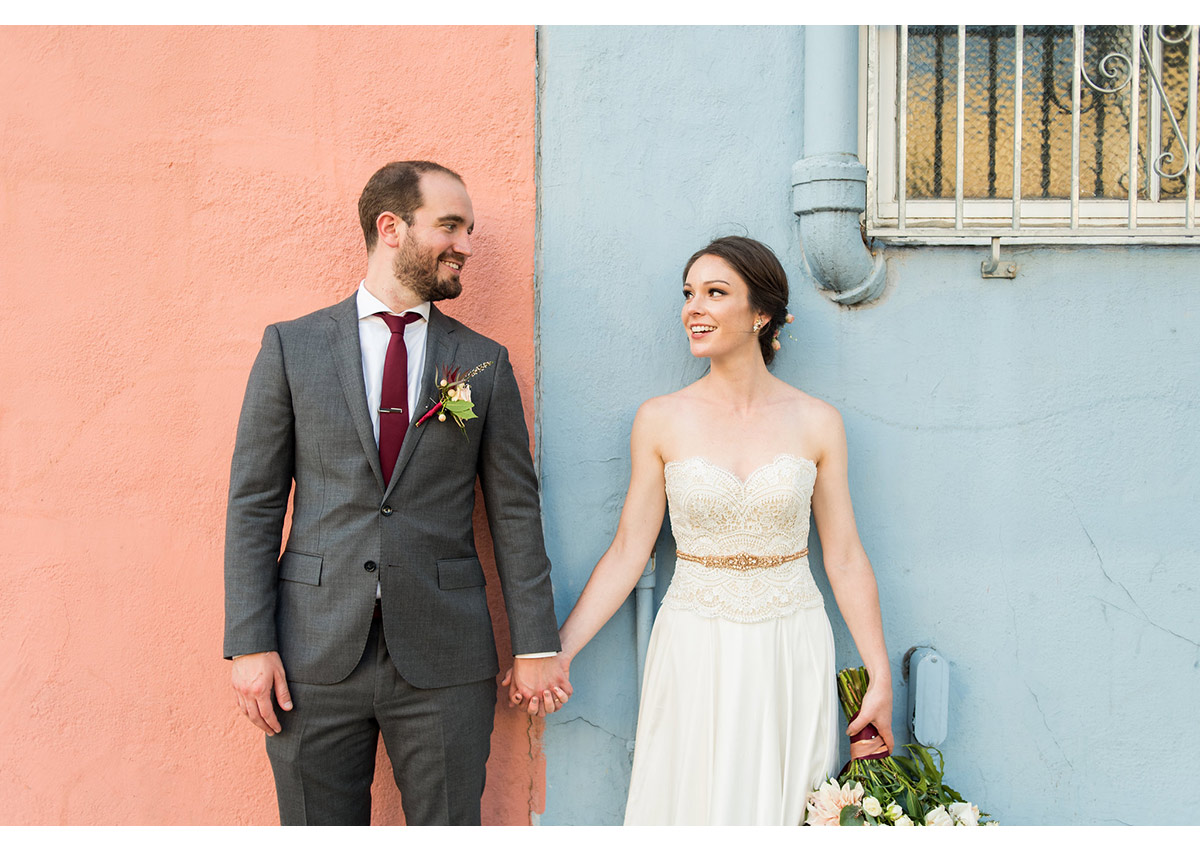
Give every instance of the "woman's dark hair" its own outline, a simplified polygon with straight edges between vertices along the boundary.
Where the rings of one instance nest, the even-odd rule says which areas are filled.
[[[770,365],[775,355],[774,342],[776,333],[781,330],[786,322],[789,291],[786,273],[773,251],[763,243],[747,237],[727,236],[715,240],[692,256],[684,266],[683,277],[685,282],[690,269],[699,258],[708,255],[718,257],[730,265],[747,284],[752,308],[769,316],[769,320],[758,332],[760,346],[765,364]]]

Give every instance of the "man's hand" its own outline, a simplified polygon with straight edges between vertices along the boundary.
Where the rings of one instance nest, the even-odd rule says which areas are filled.
[[[238,706],[254,725],[260,728],[269,736],[281,732],[281,726],[277,718],[272,701],[272,690],[282,710],[292,710],[292,704],[281,659],[277,652],[271,651],[240,656],[233,660],[232,683]]]
[[[501,685],[509,687],[510,706],[515,708],[527,702],[527,713],[541,717],[563,707],[573,692],[569,679],[569,662],[562,653],[552,657],[530,658],[515,658],[513,667],[506,674]]]

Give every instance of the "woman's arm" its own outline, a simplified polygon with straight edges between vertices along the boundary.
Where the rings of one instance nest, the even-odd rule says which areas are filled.
[[[633,424],[630,443],[631,463],[630,483],[614,539],[595,567],[581,595],[560,631],[562,646],[560,658],[565,657],[566,665],[589,642],[627,598],[642,574],[662,525],[665,508],[664,463],[658,448],[658,433],[655,399],[640,408]]]
[[[659,448],[662,418],[657,400],[650,400],[640,408],[633,423],[630,445],[632,467],[629,486],[614,539],[595,567],[572,611],[559,631],[562,648],[555,659],[564,677],[568,676],[571,660],[596,634],[627,598],[642,574],[662,525],[666,505],[664,463]],[[531,701],[530,712],[536,712],[536,695]],[[507,675],[502,684],[508,684],[511,678]],[[510,687],[510,702],[515,703]]]
[[[845,433],[841,417],[832,406],[825,406],[817,418],[821,448],[812,505],[823,553],[825,570],[838,605],[869,675],[869,684],[860,713],[846,732],[852,736],[869,723],[875,726],[889,750],[893,749],[891,673],[883,633],[876,579],[857,532],[848,485],[848,463]]]

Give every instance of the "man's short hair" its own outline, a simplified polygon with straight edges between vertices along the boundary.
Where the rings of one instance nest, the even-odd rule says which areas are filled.
[[[377,241],[376,219],[384,212],[392,212],[410,226],[414,223],[414,211],[424,204],[420,188],[420,176],[429,172],[442,172],[462,182],[461,176],[440,164],[428,161],[399,161],[390,163],[381,168],[369,179],[359,199],[358,210],[368,253],[374,249]]]

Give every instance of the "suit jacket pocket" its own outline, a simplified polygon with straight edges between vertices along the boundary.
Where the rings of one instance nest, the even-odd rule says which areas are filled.
[[[438,585],[441,590],[449,590],[484,586],[486,582],[480,561],[476,557],[453,559],[442,559],[437,561],[438,577]]]
[[[284,551],[279,563],[279,578],[281,579],[313,585],[320,585],[323,560],[322,556],[292,551]]]

